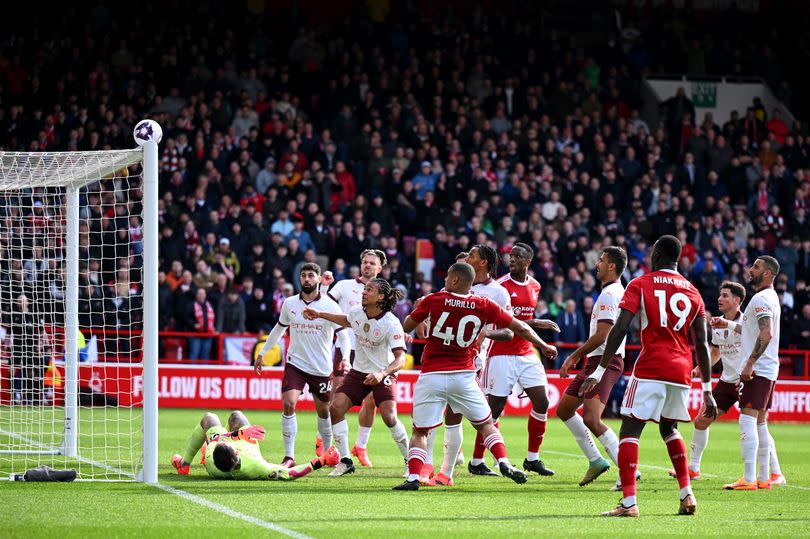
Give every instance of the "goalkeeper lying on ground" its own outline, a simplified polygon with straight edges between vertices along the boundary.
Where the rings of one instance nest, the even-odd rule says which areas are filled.
[[[201,461],[209,475],[216,479],[252,480],[257,479],[284,480],[293,480],[304,476],[324,466],[335,466],[340,460],[336,447],[331,447],[320,457],[308,463],[290,468],[267,462],[261,454],[258,442],[266,437],[264,427],[250,425],[244,414],[239,411],[233,411],[228,420],[228,430],[222,427],[217,415],[209,412],[205,414],[189,438],[184,455],[174,455],[171,462],[179,474],[184,475],[189,473],[191,463],[198,451],[202,448],[203,455]]]

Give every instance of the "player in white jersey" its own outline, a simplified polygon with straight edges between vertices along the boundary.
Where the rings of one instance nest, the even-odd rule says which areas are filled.
[[[734,483],[723,485],[726,490],[754,490],[771,488],[770,459],[770,436],[767,426],[767,417],[779,368],[778,346],[780,334],[781,303],[772,285],[780,269],[778,261],[771,256],[759,256],[749,270],[750,285],[756,292],[744,311],[741,323],[731,322],[721,317],[712,318],[711,327],[718,329],[729,329],[742,335],[740,358],[740,376],[742,387],[739,394],[740,414],[739,421],[742,459],[744,463],[744,476]],[[774,478],[777,483],[783,484],[784,478],[780,475]]]
[[[297,431],[296,404],[306,385],[313,396],[317,415],[317,427],[326,447],[331,447],[332,430],[329,412],[332,390],[332,343],[337,332],[338,346],[348,356],[350,348],[348,336],[341,326],[331,322],[307,320],[302,314],[307,307],[340,315],[340,307],[331,299],[320,293],[321,269],[317,264],[308,263],[303,265],[300,271],[301,292],[297,295],[286,298],[282,306],[278,322],[269,335],[255,363],[256,374],[261,375],[264,354],[272,348],[289,328],[290,332],[290,344],[287,355],[282,386],[282,432],[284,440],[285,456],[281,464],[290,467],[295,465],[294,455],[295,439]]]
[[[405,336],[399,320],[390,312],[393,307],[404,295],[399,289],[393,289],[387,281],[375,277],[364,286],[361,305],[353,308],[347,315],[341,314],[324,313],[309,309],[303,314],[310,319],[321,318],[355,330],[355,358],[352,368],[346,376],[342,385],[338,387],[330,409],[335,442],[341,457],[340,462],[330,476],[341,476],[355,471],[348,444],[349,427],[344,415],[353,406],[360,406],[370,394],[380,411],[383,422],[388,426],[392,437],[404,459],[408,455],[408,437],[404,426],[397,417],[396,397],[396,373],[405,363]]]
[[[722,360],[722,373],[718,382],[713,389],[713,395],[717,404],[717,414],[718,418],[731,409],[739,400],[742,338],[740,333],[726,329],[713,328],[711,335],[711,358],[712,366]],[[709,436],[709,426],[714,422],[714,418],[705,417],[702,411],[694,420],[694,430],[690,448],[689,475],[691,480],[700,479],[700,466],[703,453],[707,445]],[[741,306],[745,299],[746,292],[744,287],[738,283],[728,281],[721,283],[718,306],[725,320],[739,323],[742,317]],[[772,438],[770,438],[770,465],[774,484],[784,485],[785,480],[781,473],[775,446]],[[693,372],[693,377],[698,377],[699,373],[696,368]],[[674,477],[674,469],[669,474]]]
[[[328,292],[329,296],[337,302],[344,314],[348,314],[352,309],[361,305],[364,288],[368,282],[375,278],[380,274],[387,262],[387,258],[383,250],[369,249],[362,252],[360,258],[360,277],[353,279],[345,279],[335,283]],[[351,450],[351,454],[357,457],[361,465],[371,468],[372,464],[368,456],[367,445],[375,417],[374,400],[370,394],[363,403],[358,414],[359,427],[356,442]],[[355,351],[355,335],[353,329],[349,328],[347,332],[351,341],[351,356],[344,356],[339,349],[335,349],[334,387],[339,388],[343,382],[344,376],[350,369]],[[325,272],[322,288],[326,288],[335,280],[330,272]],[[319,437],[316,441],[316,455],[324,450],[322,441]]]
[[[627,253],[619,247],[611,246],[603,248],[595,269],[602,288],[591,315],[589,336],[588,340],[568,357],[561,367],[559,373],[560,378],[567,378],[570,369],[574,368],[581,359],[586,358],[583,368],[567,388],[556,411],[557,415],[569,429],[589,462],[588,470],[578,485],[585,486],[610,469],[610,462],[602,456],[595,444],[591,432],[598,437],[612,462],[618,467],[618,455],[619,439],[613,430],[602,421],[602,415],[615,382],[621,377],[624,367],[625,345],[624,339],[598,385],[588,394],[580,396],[579,391],[584,380],[593,373],[601,361],[607,337],[619,314],[619,304],[624,294],[621,278],[627,263]],[[576,411],[582,404],[584,410],[581,417]]]
[[[452,476],[456,464],[464,461],[460,450],[463,442],[462,414],[456,413],[448,406],[445,411],[445,428],[443,458],[440,473],[433,477],[434,468],[432,463],[433,451],[436,429],[430,429],[426,448],[428,459],[422,469],[421,484],[429,486],[443,485],[450,487],[453,483]],[[456,261],[464,261],[472,266],[475,272],[474,284],[471,288],[472,294],[489,298],[502,308],[511,311],[508,291],[491,278],[491,273],[496,269],[498,258],[494,249],[485,245],[474,245],[463,259]],[[509,329],[499,329],[491,325],[482,331],[474,367],[480,372],[483,368],[492,340],[509,340],[514,336]]]

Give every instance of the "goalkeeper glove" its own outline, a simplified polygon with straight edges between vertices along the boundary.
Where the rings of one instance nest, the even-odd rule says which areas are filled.
[[[240,428],[237,432],[237,437],[241,440],[251,442],[260,441],[265,439],[266,432],[264,427],[256,425],[251,425],[249,426]]]

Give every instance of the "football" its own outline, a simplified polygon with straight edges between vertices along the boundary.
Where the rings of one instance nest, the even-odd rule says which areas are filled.
[[[133,133],[134,138],[137,144],[141,146],[148,142],[152,142],[159,143],[162,137],[162,129],[158,123],[152,120],[141,120],[135,127]]]

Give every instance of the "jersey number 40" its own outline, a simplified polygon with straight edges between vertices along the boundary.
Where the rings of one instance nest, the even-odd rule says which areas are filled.
[[[476,315],[467,315],[461,318],[455,328],[445,325],[450,314],[449,312],[442,312],[432,331],[431,335],[442,341],[444,345],[450,346],[454,340],[460,348],[465,348],[471,345],[477,337],[482,325],[482,321]],[[467,339],[463,336],[467,333],[469,325],[472,325],[472,330]]]

